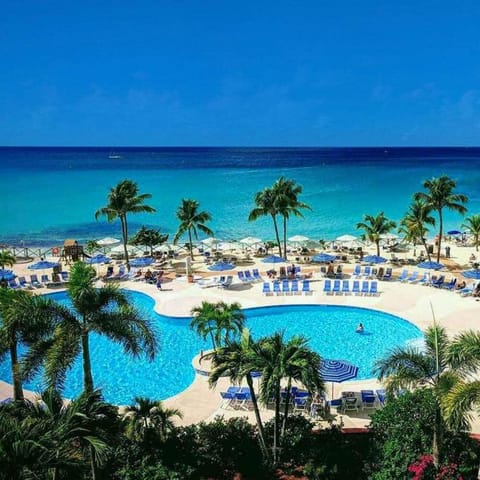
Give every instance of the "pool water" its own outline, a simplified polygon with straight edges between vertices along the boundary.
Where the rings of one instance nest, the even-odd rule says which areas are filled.
[[[370,309],[325,305],[298,305],[292,306],[264,307],[244,310],[253,338],[259,338],[283,329],[286,339],[298,333],[304,335],[309,339],[309,346],[325,358],[347,360],[360,367],[357,379],[371,378],[374,362],[386,354],[391,348],[423,338],[422,332],[412,324],[396,316]],[[142,396],[154,399],[165,399],[181,392],[191,384],[194,378],[194,371],[191,364],[192,358],[202,350],[210,349],[210,343],[202,341],[189,327],[190,318],[179,318],[160,315],[153,311],[154,299],[139,292],[127,292],[135,306],[151,319],[159,338],[160,351],[152,363],[142,357],[136,359],[124,354],[122,348],[105,338],[95,334],[90,335],[91,358],[95,386],[102,389],[105,399],[113,404],[131,404],[135,396]],[[64,397],[73,398],[81,392],[83,384],[81,359],[79,357],[67,375],[64,392]],[[9,361],[5,360],[0,365],[0,379],[11,382]],[[42,390],[42,380],[41,376],[25,384],[25,388],[35,391]],[[66,292],[57,292],[49,295],[54,300],[68,304]],[[356,326],[361,322],[366,329],[362,334],[355,333]]]

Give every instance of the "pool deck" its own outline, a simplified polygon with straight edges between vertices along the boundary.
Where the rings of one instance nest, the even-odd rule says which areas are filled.
[[[214,302],[218,301],[237,302],[244,308],[277,305],[321,304],[330,305],[340,305],[370,308],[397,315],[411,322],[423,330],[433,323],[432,309],[437,322],[445,327],[450,336],[464,330],[478,328],[478,318],[480,311],[480,303],[471,297],[462,297],[454,292],[422,285],[403,283],[394,280],[378,282],[379,296],[327,295],[323,293],[324,280],[320,275],[318,266],[302,266],[303,271],[312,272],[311,287],[312,293],[307,295],[275,295],[265,296],[262,292],[262,282],[247,284],[239,282],[236,272],[241,267],[231,272],[219,272],[234,275],[234,283],[227,289],[215,287],[203,288],[197,283],[188,283],[184,275],[177,278],[174,274],[169,274],[161,292],[155,286],[140,282],[128,281],[120,283],[123,287],[148,294],[156,300],[155,309],[158,313],[170,316],[190,316],[191,309],[204,301]],[[177,423],[186,425],[202,421],[208,421],[218,415],[228,418],[234,416],[248,417],[253,423],[253,411],[221,409],[220,392],[226,389],[231,382],[226,378],[221,378],[215,388],[209,388],[207,376],[196,374],[194,381],[188,388],[177,395],[164,401],[166,406],[180,409],[184,416]],[[368,413],[361,412],[336,415],[336,421],[341,421],[346,428],[356,428],[368,425],[369,419]],[[346,382],[334,385],[334,396],[345,390],[376,389],[382,386],[374,379],[358,381]],[[12,386],[0,380],[0,400],[12,396]],[[259,263],[243,267],[246,269],[259,268],[262,274],[269,266]],[[344,264],[345,279],[350,277],[354,264]],[[480,421],[476,417],[472,424],[472,431],[480,434]],[[452,274],[458,276],[459,269],[451,269],[445,273],[447,281]],[[262,417],[268,419],[272,414],[272,410],[262,410]],[[202,277],[214,275],[205,269],[199,273]],[[398,276],[404,267],[394,268],[394,277]],[[50,292],[53,290],[41,289],[38,293]],[[35,395],[30,392],[25,392],[31,398]]]

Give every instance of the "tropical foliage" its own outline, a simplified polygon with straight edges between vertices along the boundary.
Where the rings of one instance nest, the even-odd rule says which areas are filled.
[[[380,242],[382,238],[382,235],[386,234],[396,227],[396,223],[386,217],[382,211],[376,216],[366,214],[364,217],[364,221],[357,223],[356,229],[363,229],[365,233],[362,236],[363,239],[367,239],[371,242],[375,243],[377,251],[377,255],[380,256]]]
[[[186,233],[188,234],[188,245],[192,261],[193,259],[193,238],[198,239],[198,230],[206,234],[206,235],[213,236],[213,231],[205,224],[211,220],[211,214],[206,211],[199,211],[200,202],[190,199],[182,199],[181,203],[177,210],[176,215],[180,223],[174,238],[174,244],[178,243],[179,239]]]
[[[16,260],[14,255],[8,250],[1,250],[0,253],[0,266],[3,270],[6,266],[10,266],[14,265]]]
[[[151,194],[139,194],[137,184],[131,180],[126,179],[122,181],[110,190],[108,197],[108,204],[96,211],[95,216],[97,220],[101,216],[106,216],[108,222],[112,222],[118,218],[121,224],[122,241],[123,241],[125,259],[127,266],[130,271],[129,256],[127,248],[128,238],[128,226],[127,215],[130,213],[152,213],[156,211],[153,207],[144,204],[144,201],[151,198]]]
[[[472,215],[466,218],[465,223],[461,226],[464,228],[473,236],[474,240],[474,244],[477,252],[479,250],[480,228],[480,214]]]
[[[438,225],[438,239],[437,262],[441,261],[440,260],[441,245],[443,232],[443,210],[446,208],[455,211],[462,215],[466,214],[466,208],[463,204],[467,203],[468,199],[465,195],[453,192],[457,186],[455,181],[447,176],[443,176],[424,181],[423,186],[427,192],[417,192],[414,196],[414,200],[423,200],[428,207],[437,212],[439,222]]]
[[[168,240],[168,234],[161,234],[159,229],[150,229],[144,226],[142,226],[138,232],[134,236],[130,241],[130,245],[145,246],[150,247],[150,256],[153,256],[153,248],[160,245],[164,243]]]

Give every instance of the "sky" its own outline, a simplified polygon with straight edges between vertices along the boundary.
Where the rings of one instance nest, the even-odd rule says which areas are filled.
[[[271,1],[104,0],[74,2],[17,0],[3,4],[0,33],[0,145],[11,146],[322,146],[480,146],[480,1],[415,0]]]

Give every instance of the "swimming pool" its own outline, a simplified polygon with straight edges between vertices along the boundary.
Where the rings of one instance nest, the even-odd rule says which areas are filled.
[[[391,348],[421,338],[423,333],[412,324],[399,317],[370,309],[328,305],[295,305],[246,309],[247,325],[255,339],[283,329],[287,338],[297,334],[302,334],[309,338],[310,347],[326,358],[347,360],[359,367],[358,379],[372,378],[371,371],[375,360],[381,357]],[[115,404],[131,404],[134,396],[142,396],[154,399],[165,399],[179,393],[190,385],[195,377],[191,362],[200,350],[210,348],[210,344],[199,339],[189,327],[190,319],[169,317],[153,312],[154,299],[140,292],[128,292],[136,307],[152,320],[160,340],[160,350],[155,360],[151,363],[144,358],[134,359],[123,354],[122,348],[103,337],[93,334],[90,341],[92,365],[95,386],[102,389],[106,400]],[[81,362],[79,358],[67,375],[64,396],[71,399],[82,391],[83,381]],[[5,361],[0,364],[0,379],[11,382],[9,362]],[[57,292],[49,295],[53,300],[68,304],[66,292]],[[25,388],[35,391],[41,390],[41,378],[25,384]],[[366,328],[363,334],[355,334],[355,328],[361,321]]]

